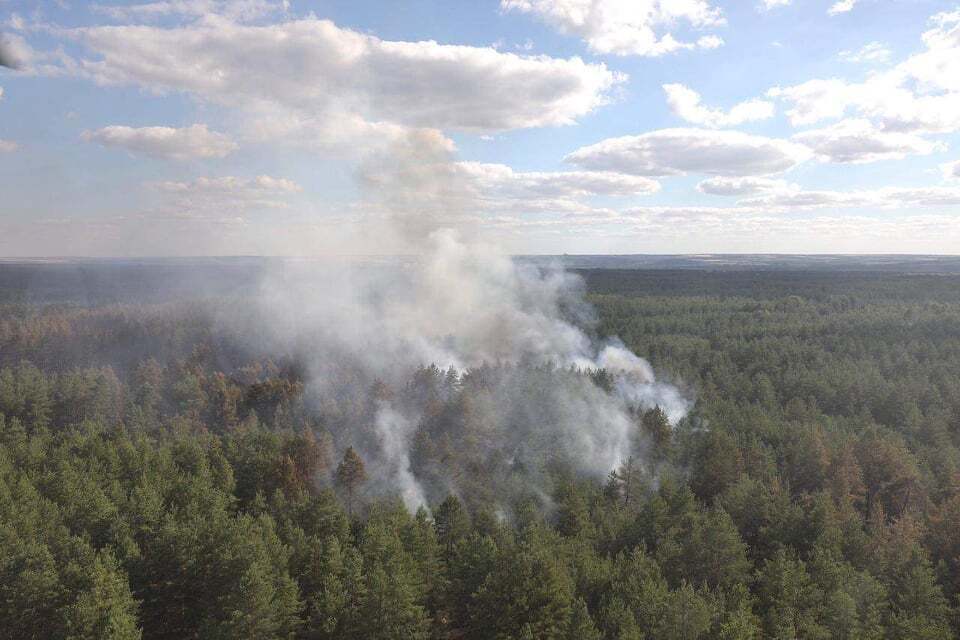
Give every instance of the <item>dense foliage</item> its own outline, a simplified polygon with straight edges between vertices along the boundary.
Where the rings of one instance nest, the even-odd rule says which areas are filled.
[[[586,273],[603,335],[616,335],[697,398],[693,413],[672,429],[659,410],[636,413],[636,453],[606,479],[583,477],[546,442],[507,443],[495,457],[477,443],[494,436],[469,411],[499,370],[489,366],[461,375],[424,366],[398,387],[376,384],[352,395],[311,393],[300,362],[249,353],[218,333],[208,316],[186,303],[60,306],[21,302],[0,307],[0,627],[5,638],[186,638],[753,639],[927,639],[955,637],[960,573],[960,277],[688,272]],[[431,495],[431,509],[412,514],[374,482],[379,470],[357,453],[376,431],[360,429],[379,397],[426,396],[430,409],[417,429],[411,463],[424,475],[457,479],[457,495]],[[524,372],[532,389],[584,374],[537,365]],[[590,384],[610,384],[602,372]]]

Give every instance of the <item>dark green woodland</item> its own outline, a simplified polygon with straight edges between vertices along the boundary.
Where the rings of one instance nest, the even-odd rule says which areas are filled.
[[[838,271],[583,270],[589,300],[598,312],[597,336],[616,336],[694,400],[691,412],[673,427],[657,408],[634,413],[636,451],[606,478],[585,477],[532,425],[520,441],[492,431],[473,409],[491,384],[519,371],[535,408],[539,389],[580,381],[601,387],[614,383],[609,372],[570,370],[539,362],[447,372],[424,362],[400,383],[359,384],[347,367],[318,395],[295,354],[258,353],[222,331],[207,312],[211,291],[147,298],[93,284],[78,299],[75,286],[32,294],[23,274],[6,269],[0,278],[0,638],[146,640],[288,639],[745,640],[773,639],[934,640],[960,635],[960,276]],[[385,396],[427,407],[413,437],[410,465],[429,482],[429,508],[413,513],[379,483],[375,460],[363,458],[377,401]],[[237,292],[214,291],[231,305],[244,304]]]

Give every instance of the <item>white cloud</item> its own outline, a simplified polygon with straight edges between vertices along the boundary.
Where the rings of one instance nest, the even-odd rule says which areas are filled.
[[[767,95],[793,104],[785,111],[793,126],[809,125],[826,120],[844,117],[851,110],[876,120],[883,129],[908,132],[945,133],[960,129],[960,92],[952,91],[934,94],[919,94],[904,85],[911,81],[898,72],[876,74],[862,83],[849,83],[841,79],[814,79],[793,87],[771,89]]]
[[[726,251],[755,252],[758,245],[773,253],[875,253],[879,252],[952,253],[960,240],[960,229],[955,216],[934,213],[914,214],[895,217],[865,213],[819,213],[787,216],[741,207],[657,207],[653,206],[595,215],[571,215],[561,219],[533,219],[523,216],[501,218],[497,222],[504,230],[527,237],[556,239],[560,244],[547,244],[548,251],[583,250],[600,253],[620,253],[632,251],[661,252],[665,246],[681,253],[716,253],[721,246]],[[577,243],[571,244],[566,238],[572,233],[576,235]]]
[[[960,206],[960,188],[942,187],[887,187],[882,189],[851,191],[821,190],[805,190],[782,192],[738,201],[739,206],[762,208],[769,210],[778,209],[786,210],[799,209],[867,207],[882,208],[931,207],[945,207]]]
[[[833,16],[849,12],[854,8],[857,0],[840,0],[831,5],[827,12],[829,16]]]
[[[628,246],[637,246],[638,241],[647,240],[650,251],[667,243],[673,247],[682,247],[683,252],[707,253],[716,251],[717,242],[740,251],[749,252],[760,246],[771,252],[794,253],[853,253],[902,252],[923,253],[936,252],[951,253],[960,240],[960,229],[955,216],[935,214],[911,215],[895,218],[867,215],[851,215],[779,216],[738,208],[725,214],[725,210],[678,210],[673,212],[637,211],[632,217],[633,225],[622,224],[620,233],[632,237]]]
[[[764,209],[769,211],[779,209],[808,209],[828,207],[841,208],[848,207],[881,206],[875,195],[869,192],[847,192],[824,190],[794,190],[792,191],[778,192],[740,200],[738,204],[744,206]]]
[[[594,196],[630,196],[651,194],[659,190],[659,185],[656,181],[640,176],[619,173],[586,171],[542,172],[517,172],[507,165],[475,162],[459,162],[456,166],[461,174],[473,182],[481,193],[498,197],[521,198],[580,198]]]
[[[768,11],[775,8],[783,6],[787,6],[791,4],[792,0],[761,0],[761,1],[759,6],[764,10]]]
[[[786,112],[794,126],[811,124],[827,119],[844,117],[850,110],[872,119],[884,130],[905,132],[948,133],[960,129],[960,10],[950,13],[940,13],[930,19],[932,27],[921,36],[926,49],[889,69],[871,75],[863,82],[849,82],[839,78],[815,79],[790,87],[776,87],[767,92],[768,97],[778,98],[791,105]]]
[[[813,149],[818,159],[824,162],[847,163],[859,164],[884,160],[901,159],[911,155],[925,155],[947,149],[945,144],[929,140],[913,134],[881,130],[865,119],[847,119],[828,127],[808,131],[795,135],[793,139],[806,145]]]
[[[702,36],[698,38],[696,43],[698,48],[705,49],[715,49],[724,45],[724,40],[719,36],[711,34],[709,35]]]
[[[502,213],[582,213],[596,210],[588,201],[597,197],[623,197],[648,195],[659,191],[659,183],[646,177],[608,172],[578,171],[544,172],[519,172],[506,165],[474,162],[458,162],[453,165],[453,175],[446,181],[447,191],[444,195],[448,201],[443,205],[448,209],[455,209],[471,215]],[[452,187],[461,189],[452,199],[448,190]],[[467,206],[456,206],[458,200]]]
[[[18,144],[12,141],[0,139],[0,153],[10,153],[15,151],[19,148]]]
[[[563,34],[578,36],[585,41],[592,52],[601,54],[658,56],[684,49],[713,48],[723,43],[718,37],[705,36],[694,42],[677,40],[669,30],[682,22],[696,29],[713,27],[725,24],[722,11],[705,0],[501,0],[500,6],[503,11],[516,11],[534,15]]]
[[[904,62],[897,66],[896,71],[906,79],[918,81],[920,93],[939,91],[960,91],[960,9],[955,11],[936,14],[929,19],[932,27],[921,35],[922,40],[927,47],[925,51],[910,57]]]
[[[262,26],[245,25],[225,19],[198,22],[174,27],[128,26],[79,28],[65,32],[95,52],[96,57],[79,61],[81,72],[104,84],[134,84],[155,92],[182,91],[225,106],[281,110],[289,117],[319,121],[348,116],[407,126],[462,130],[483,133],[519,128],[569,124],[610,100],[608,90],[626,78],[610,71],[602,64],[588,64],[578,58],[558,59],[545,56],[523,56],[482,47],[444,45],[431,41],[412,42],[388,41],[337,26],[329,21],[310,18]]]
[[[640,135],[606,139],[596,144],[579,149],[568,155],[565,160],[586,169],[652,176],[676,175],[689,173],[723,176],[758,176],[779,173],[787,170],[810,157],[810,152],[805,146],[785,140],[752,135],[734,131],[722,131],[698,129],[664,129]]]
[[[960,160],[939,165],[942,171],[945,179],[960,179]]]
[[[48,51],[39,51],[33,48],[22,35],[18,34],[0,32],[0,67],[6,67],[24,76],[36,76],[41,75],[51,77],[61,76],[75,71],[75,64],[73,59],[61,48]]]
[[[224,134],[209,131],[206,125],[195,124],[185,128],[157,127],[148,127],[134,128],[127,126],[109,126],[93,131],[85,131],[82,135],[84,140],[98,143],[104,146],[119,147],[129,151],[154,157],[181,160],[200,158],[222,158],[236,149],[238,145]]]
[[[874,41],[865,45],[857,51],[847,50],[842,51],[838,54],[840,59],[852,63],[880,63],[889,61],[893,53],[882,43]]]
[[[159,208],[151,213],[155,215],[191,218],[235,219],[253,211],[288,208],[287,198],[301,191],[301,186],[288,179],[261,175],[251,178],[230,176],[218,177],[200,177],[190,182],[166,181],[147,184],[163,197]]]
[[[301,191],[301,187],[294,181],[283,178],[277,178],[266,175],[262,175],[252,178],[246,178],[230,176],[212,178],[206,177],[200,177],[191,182],[165,181],[151,184],[158,190],[171,193],[212,194],[217,193],[250,194],[283,193],[293,193]]]
[[[4,93],[4,88],[2,87],[0,87],[0,100],[2,100]]]
[[[787,115],[792,125],[797,126],[812,124],[828,118],[835,118],[843,116],[848,106],[855,98],[857,88],[840,79],[813,79],[798,85],[783,88],[775,87],[769,90],[766,95],[772,98],[776,98],[792,103],[793,107],[787,110]]]
[[[453,161],[449,151],[437,147],[440,141],[425,140],[421,131],[403,144],[411,150],[389,149],[380,157],[363,164],[361,174],[366,210],[388,210],[394,215],[411,212],[417,220],[427,216],[443,218],[446,224],[456,224],[470,218],[491,221],[493,217],[508,214],[545,213],[582,213],[596,210],[591,200],[602,197],[631,197],[648,195],[659,191],[659,183],[646,177],[607,172],[578,171],[532,172],[517,171],[507,165],[481,162]]]
[[[760,0],[760,8],[765,11],[769,11],[778,7],[785,7],[791,4],[792,0]]]
[[[774,104],[770,101],[755,99],[742,102],[734,106],[727,112],[720,109],[706,107],[701,102],[701,96],[696,92],[681,84],[662,84],[668,103],[673,113],[686,121],[710,127],[724,127],[738,125],[742,123],[767,119],[773,116],[775,111]]]
[[[698,191],[711,195],[728,196],[748,196],[772,192],[783,192],[800,191],[799,187],[784,180],[759,177],[728,178],[724,177],[716,177],[700,182],[697,186]]]

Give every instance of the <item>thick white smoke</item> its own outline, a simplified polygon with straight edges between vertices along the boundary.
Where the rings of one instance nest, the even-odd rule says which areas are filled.
[[[382,462],[376,473],[394,487],[408,508],[414,511],[421,506],[427,506],[427,500],[423,489],[412,472],[410,458],[410,440],[416,428],[416,423],[409,420],[388,403],[383,403],[377,410],[375,422],[380,441]]]
[[[585,302],[582,279],[559,268],[544,269],[513,259],[478,239],[462,223],[471,203],[469,192],[456,183],[449,142],[434,133],[419,132],[363,166],[361,183],[368,189],[367,239],[371,246],[389,243],[407,252],[406,258],[288,262],[264,284],[260,311],[270,325],[269,337],[278,338],[309,363],[310,387],[321,397],[347,366],[365,385],[377,380],[396,384],[414,368],[431,364],[460,374],[483,365],[551,364],[559,368],[605,369],[617,375],[613,388],[605,391],[584,375],[559,376],[551,389],[534,388],[518,378],[526,369],[517,367],[493,384],[486,401],[473,408],[501,441],[488,446],[522,456],[532,434],[551,441],[586,473],[603,477],[630,456],[637,429],[632,409],[660,406],[673,423],[684,416],[690,404],[675,386],[658,382],[649,364],[615,340],[597,341],[588,334],[595,320],[593,309]],[[378,443],[361,447],[387,489],[400,494],[411,509],[424,504],[426,494],[411,466],[411,444],[423,414],[421,406],[397,406],[391,398],[379,398],[374,425]],[[448,489],[457,491],[456,479],[447,479]]]

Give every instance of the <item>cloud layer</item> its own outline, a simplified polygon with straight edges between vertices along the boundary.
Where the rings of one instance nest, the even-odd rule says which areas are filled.
[[[156,93],[181,91],[227,106],[273,107],[287,110],[287,116],[318,119],[356,114],[371,122],[384,121],[409,126],[480,132],[569,124],[610,100],[609,90],[624,79],[601,64],[588,64],[578,58],[562,59],[506,53],[489,48],[438,44],[432,41],[409,42],[384,40],[338,26],[331,21],[309,18],[254,27],[223,18],[164,28],[149,26],[123,26],[79,28],[65,32],[96,54],[79,62],[80,71],[101,84],[138,85]]]
[[[91,131],[87,131],[82,134],[84,140],[105,146],[122,148],[132,153],[167,159],[182,160],[204,158],[222,158],[237,149],[237,144],[226,135],[210,131],[205,124],[197,124],[182,128],[160,127],[160,126],[136,128],[114,125]]]
[[[784,180],[759,177],[728,178],[724,177],[715,177],[698,183],[697,188],[700,192],[712,195],[725,196],[747,196],[770,192],[781,192],[799,190],[798,186],[790,184]]]
[[[790,141],[747,134],[735,131],[721,131],[697,129],[664,129],[640,135],[611,138],[577,150],[567,156],[566,161],[586,169],[617,172],[645,176],[660,176],[690,174],[702,174],[722,176],[760,176],[784,172],[810,157],[808,147]]]

